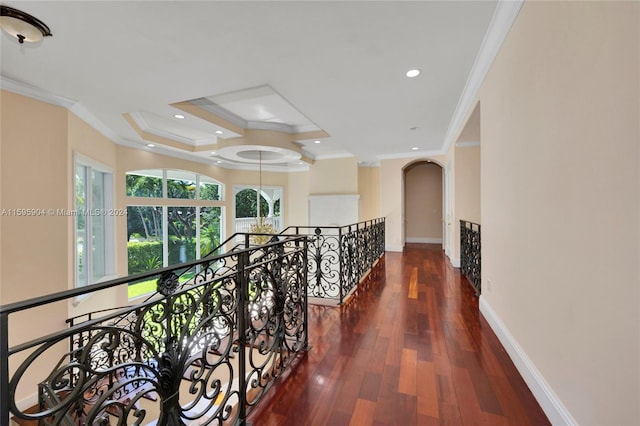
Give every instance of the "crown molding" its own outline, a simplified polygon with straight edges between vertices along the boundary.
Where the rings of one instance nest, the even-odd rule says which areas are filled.
[[[8,78],[0,75],[0,88],[4,90],[51,104],[63,107],[69,109],[79,102],[76,100],[62,96],[53,94],[46,91]]]
[[[379,155],[375,157],[379,160],[395,159],[412,158],[425,157],[425,156],[429,157],[445,155],[447,151],[437,150],[435,151],[414,151],[402,153]]]
[[[378,168],[380,167],[380,163],[379,161],[365,162],[364,161],[358,163],[358,167],[365,168]]]
[[[134,120],[141,130],[164,138],[171,139],[177,142],[193,146],[216,144],[218,138],[213,136],[211,138],[195,139],[186,137],[170,132],[150,126],[140,112],[133,112],[128,115]]]
[[[473,106],[479,90],[496,56],[508,34],[525,0],[517,0],[509,1],[499,0],[488,28],[468,77],[467,81],[458,102],[450,123],[445,137],[442,151],[446,153],[450,148],[464,123],[465,119]]]
[[[91,126],[105,137],[117,144],[122,144],[121,138],[109,127],[102,122],[79,102],[73,99],[51,93],[39,88],[34,87],[8,78],[0,75],[0,88],[4,90],[50,104],[63,107],[77,116]]]
[[[312,158],[315,160],[323,160],[332,159],[345,158],[354,157],[354,155],[350,153],[337,153],[335,154],[331,154],[317,155]]]

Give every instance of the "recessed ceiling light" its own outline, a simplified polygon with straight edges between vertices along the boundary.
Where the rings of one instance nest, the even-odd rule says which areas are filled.
[[[211,151],[211,155],[216,155],[216,151]]]
[[[184,119],[185,117],[185,116],[180,114],[176,114],[173,116],[177,119]]]
[[[411,69],[406,72],[406,76],[410,78],[413,78],[418,76],[421,72],[420,70],[416,68],[417,69]]]
[[[149,143],[147,144],[146,145],[146,146],[151,148],[156,146],[154,145],[156,144]]]
[[[413,149],[414,151],[419,149],[419,147],[412,147],[412,151]]]
[[[217,164],[221,164],[222,162],[222,160],[218,160],[217,163]]]
[[[314,142],[315,144],[319,144],[322,142],[318,140],[315,140]]]
[[[220,135],[223,134],[223,131],[217,130],[215,133]]]
[[[301,161],[297,163],[300,165],[303,165],[305,163]]]

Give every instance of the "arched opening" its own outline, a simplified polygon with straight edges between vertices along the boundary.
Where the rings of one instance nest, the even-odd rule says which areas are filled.
[[[281,204],[283,191],[283,187],[265,187],[259,188],[247,186],[238,186],[234,188],[235,198],[235,232],[250,232],[251,226],[255,224],[258,217],[263,218],[263,222],[272,226],[275,231],[281,231]]]
[[[404,235],[405,243],[443,244],[443,170],[440,165],[430,160],[424,160],[412,163],[405,167],[404,172]]]

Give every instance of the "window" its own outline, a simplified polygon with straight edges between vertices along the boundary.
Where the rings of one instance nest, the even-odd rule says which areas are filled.
[[[223,207],[221,200],[222,188],[221,184],[209,177],[186,171],[174,170],[139,170],[126,174],[126,192],[129,197],[138,197],[127,206],[128,250],[128,273],[133,274],[190,261],[209,255],[221,243],[222,231],[221,227]],[[137,290],[129,297],[151,290]],[[147,202],[140,198],[148,198]]]
[[[114,215],[109,213],[113,208],[113,184],[111,172],[108,168],[76,154],[74,179],[75,193],[74,211],[75,233],[75,287],[85,286],[102,280],[109,276],[114,274],[114,262],[113,219]]]
[[[256,224],[256,220],[259,210],[264,222],[270,225],[276,231],[282,230],[281,206],[281,202],[283,191],[283,187],[262,187],[262,189],[251,186],[238,186],[234,188],[235,198],[235,232],[241,233],[252,232],[252,225]],[[257,195],[260,191],[260,196]]]

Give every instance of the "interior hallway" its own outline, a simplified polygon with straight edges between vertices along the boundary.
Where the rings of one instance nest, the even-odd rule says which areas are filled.
[[[549,422],[494,334],[478,311],[478,300],[468,282],[447,260],[439,245],[409,244],[403,253],[387,252],[351,300],[341,308],[309,305],[309,340],[312,348],[286,381],[273,388],[250,418],[254,425],[427,425],[436,424],[459,425],[543,425]]]

